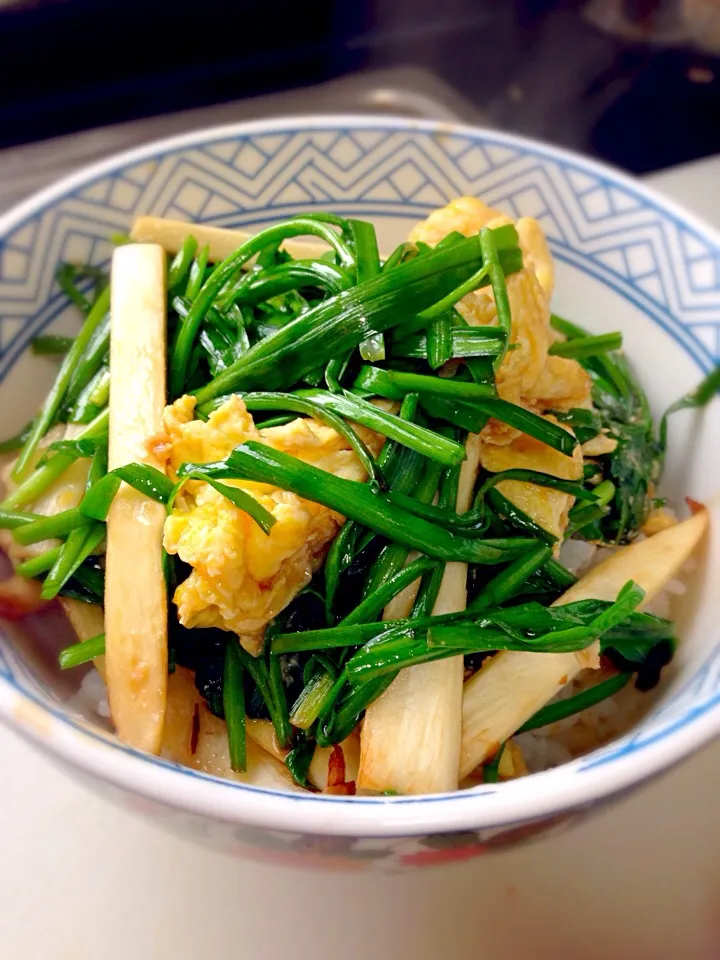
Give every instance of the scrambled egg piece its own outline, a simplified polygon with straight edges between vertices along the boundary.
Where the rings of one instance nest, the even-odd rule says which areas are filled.
[[[649,515],[642,529],[642,533],[649,537],[675,526],[679,522],[673,510],[665,507],[658,507],[650,511]]]
[[[590,406],[591,380],[581,365],[575,360],[558,356],[548,355],[545,363],[531,393],[531,405],[540,410],[554,409],[565,412],[573,408]]]
[[[326,548],[341,526],[343,518],[333,511],[268,484],[229,480],[255,497],[275,518],[275,524],[267,536],[253,520],[205,482],[189,481],[164,526],[164,546],[168,553],[175,554],[193,568],[188,578],[178,586],[174,596],[180,622],[187,627],[216,627],[236,633],[248,652],[258,653],[262,646],[265,625],[306,585],[324,558]],[[355,453],[334,430],[311,419],[297,419],[284,426],[258,430],[240,397],[233,396],[205,421],[193,420],[195,399],[185,395],[164,411],[165,432],[151,441],[152,452],[166,462],[171,476],[183,461],[208,462],[226,458],[235,446],[253,438],[342,478],[363,481],[367,476]]]
[[[534,273],[527,268],[507,277],[507,287],[512,323],[510,342],[515,348],[509,351],[497,372],[496,380],[499,396],[515,404],[534,400],[533,391],[548,360],[549,336],[549,306],[545,295]],[[459,312],[473,326],[497,324],[496,308],[492,293],[481,290],[467,295],[458,305]]]
[[[583,458],[581,449],[577,446],[572,456],[566,456],[543,443],[525,434],[520,434],[511,443],[504,445],[482,443],[480,461],[483,468],[492,473],[518,468],[535,470],[568,480],[578,480],[582,474]],[[527,514],[537,523],[558,539],[557,552],[568,522],[568,513],[574,502],[575,498],[567,493],[516,480],[506,480],[497,484],[498,491]],[[546,416],[547,421],[558,423],[552,416]]]
[[[532,218],[519,218],[516,223],[525,268],[506,279],[512,319],[511,343],[516,348],[508,353],[497,374],[498,391],[501,398],[539,412],[549,409],[565,410],[589,404],[591,384],[588,376],[577,361],[549,356],[548,349],[554,336],[550,326],[549,300],[554,286],[554,269],[551,255],[540,224]],[[410,239],[434,244],[454,230],[469,237],[483,227],[495,228],[512,222],[509,218],[473,197],[460,197],[430,215],[411,232]],[[460,313],[472,325],[497,324],[496,308],[492,291],[487,287],[468,295],[457,305]],[[509,443],[519,436],[517,431],[491,420],[483,433],[483,439],[489,443]]]
[[[541,414],[549,410],[567,410],[590,405],[591,382],[583,368],[574,360],[549,355],[549,348],[556,336],[550,325],[550,299],[554,286],[554,269],[551,255],[540,224],[532,218],[519,218],[516,223],[524,268],[506,279],[512,322],[510,342],[514,349],[510,350],[497,372],[497,389],[501,398]],[[539,470],[568,479],[579,478],[582,468],[582,452],[578,447],[573,458],[566,457],[499,421],[491,419],[481,433],[481,465],[492,473],[518,466]],[[468,236],[485,227],[495,228],[512,222],[509,218],[473,197],[460,197],[434,212],[411,232],[409,239],[434,244],[454,230]],[[562,493],[530,484],[508,481],[498,485],[504,495],[561,541],[574,498]],[[467,295],[456,307],[470,325],[497,325],[497,312],[492,290],[487,287]]]
[[[464,196],[455,199],[445,206],[432,212],[427,219],[414,227],[409,236],[409,240],[414,242],[421,241],[433,246],[453,231],[470,237],[484,227],[493,229],[513,222],[510,218],[474,197]],[[554,288],[554,265],[543,231],[538,222],[534,218],[521,217],[515,222],[525,265],[535,273],[549,301]]]

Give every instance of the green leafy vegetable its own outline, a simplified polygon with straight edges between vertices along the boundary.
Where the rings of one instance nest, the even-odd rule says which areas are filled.
[[[64,670],[85,664],[97,657],[104,655],[105,651],[105,633],[83,642],[76,643],[63,649],[60,653],[58,657],[60,668]]]
[[[618,332],[594,336],[579,337],[566,341],[557,341],[552,344],[548,351],[550,355],[578,359],[595,356],[598,354],[621,349],[622,345],[622,335]]]
[[[223,683],[223,710],[227,727],[230,763],[232,770],[244,772],[247,768],[245,697],[243,679],[244,671],[239,651],[239,644],[235,639],[226,643]]]
[[[627,685],[631,677],[631,673],[620,673],[571,697],[549,704],[542,708],[516,732],[519,734],[554,723],[587,709],[614,695]]]

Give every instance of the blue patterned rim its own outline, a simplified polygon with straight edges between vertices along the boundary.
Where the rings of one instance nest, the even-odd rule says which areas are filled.
[[[63,310],[63,298],[52,291],[47,264],[68,255],[68,247],[84,243],[83,256],[102,264],[109,256],[108,234],[126,229],[139,212],[234,226],[274,219],[317,205],[343,212],[417,220],[455,194],[474,193],[512,213],[536,216],[546,230],[554,256],[596,278],[656,322],[704,372],[720,359],[720,239],[705,225],[620,173],[564,151],[513,136],[443,124],[355,117],[330,117],[235,125],[175,138],[125,153],[80,172],[34,197],[0,219],[0,382],[35,335]],[[366,836],[392,836],[499,825],[547,816],[614,794],[664,769],[715,735],[720,727],[720,647],[716,648],[694,676],[660,703],[637,730],[585,758],[526,780],[435,797],[347,798],[284,793],[217,779],[134,751],[42,698],[52,694],[0,631],[0,714],[43,746],[98,776],[167,804],[219,818],[271,828]],[[23,704],[51,722],[45,733],[18,707]]]

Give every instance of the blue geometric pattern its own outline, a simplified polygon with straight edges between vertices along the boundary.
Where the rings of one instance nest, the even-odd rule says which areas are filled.
[[[720,251],[700,230],[694,230],[667,210],[648,202],[640,188],[599,171],[593,164],[494,134],[474,135],[379,128],[320,129],[225,137],[191,147],[169,149],[97,176],[23,221],[0,243],[0,377],[31,335],[54,317],[59,301],[51,267],[60,260],[105,261],[111,253],[110,234],[127,231],[137,213],[145,213],[231,226],[295,213],[312,206],[417,219],[456,194],[472,193],[512,214],[535,216],[544,227],[556,255],[588,268],[645,304],[705,368],[720,356]]]
[[[64,302],[54,280],[54,266],[65,260],[105,264],[111,255],[111,234],[127,232],[137,214],[151,214],[230,227],[276,219],[315,207],[372,218],[385,215],[415,221],[456,195],[473,194],[513,216],[528,215],[540,220],[556,257],[578,266],[629,299],[667,330],[704,371],[720,360],[720,245],[708,232],[646,194],[642,187],[594,164],[556,150],[495,133],[445,129],[433,125],[366,121],[340,128],[299,122],[284,129],[210,133],[192,145],[160,144],[87,175],[16,222],[0,237],[0,382],[32,338],[58,315]],[[685,688],[674,693],[636,732],[573,766],[581,772],[652,743],[715,706],[720,698],[720,653],[718,649]],[[0,654],[0,673],[28,695],[40,688],[16,657]]]

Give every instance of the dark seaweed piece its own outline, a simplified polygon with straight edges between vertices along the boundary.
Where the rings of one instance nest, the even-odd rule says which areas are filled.
[[[209,710],[217,717],[224,718],[223,699],[223,682],[226,640],[223,636],[207,641],[203,644],[202,654],[199,656],[195,674],[195,686],[206,702]]]
[[[635,688],[642,692],[646,692],[654,688],[659,682],[663,668],[671,662],[677,647],[677,641],[673,639],[664,639],[656,643],[648,650],[639,646],[637,653],[633,655],[631,642],[622,642],[623,654],[612,646],[607,647],[602,651],[621,672],[636,672]]]
[[[209,710],[220,718],[225,718],[222,703],[223,679],[225,659],[225,647],[228,639],[231,635],[216,629],[187,629],[178,623],[174,617],[169,617],[169,660],[173,663],[193,671],[196,688],[206,702]]]

